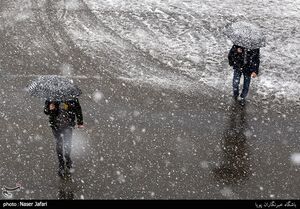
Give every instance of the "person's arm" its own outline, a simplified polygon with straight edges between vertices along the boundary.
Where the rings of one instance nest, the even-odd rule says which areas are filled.
[[[228,57],[229,65],[232,66],[234,65],[234,52],[235,48],[233,45],[228,54]]]
[[[76,99],[75,102],[75,112],[77,120],[77,125],[79,126],[83,126],[83,118],[81,106],[78,99]]]
[[[258,49],[254,50],[251,62],[251,67],[250,65],[252,73],[255,73],[257,76],[259,72],[260,58],[260,51],[261,50]]]

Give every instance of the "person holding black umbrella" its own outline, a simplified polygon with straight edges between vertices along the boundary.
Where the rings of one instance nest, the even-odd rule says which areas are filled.
[[[58,175],[62,178],[71,175],[72,163],[71,156],[72,128],[74,128],[77,122],[78,128],[83,128],[83,119],[81,106],[77,97],[76,99],[64,101],[52,101],[46,100],[45,104],[44,113],[49,116],[49,122],[52,129],[53,134],[56,140],[56,150],[58,158],[59,166]],[[77,120],[75,123],[75,119]]]
[[[243,107],[245,104],[245,99],[248,93],[251,80],[251,78],[255,78],[258,74],[259,72],[260,56],[260,52],[259,48],[257,49],[248,49],[237,45],[233,45],[228,55],[229,65],[233,67],[234,71],[233,76],[233,96],[235,100],[238,100],[239,95],[240,97],[240,103]],[[242,74],[244,78],[243,87],[241,94],[239,94],[239,89],[240,81]]]
[[[233,78],[233,96],[235,100],[237,100],[240,95],[240,103],[243,107],[245,104],[245,99],[248,93],[251,80],[251,78],[255,78],[259,73],[260,57],[260,48],[266,46],[266,37],[264,33],[261,28],[254,24],[248,22],[241,21],[233,23],[226,28],[225,33],[228,37],[233,43],[233,45],[228,54],[229,65],[233,67],[234,71]],[[239,87],[240,81],[242,74],[244,78],[243,88],[241,94],[239,94]]]
[[[73,80],[63,76],[53,75],[43,75],[45,76],[40,76],[35,80],[26,88],[28,92],[31,96],[39,97],[45,101],[44,113],[49,116],[49,122],[52,129],[53,134],[56,140],[56,148],[58,159],[59,164],[58,175],[62,178],[70,176],[72,169],[71,150],[72,134],[72,130],[75,126],[77,122],[78,128],[83,128],[83,118],[81,106],[79,102],[78,97],[82,92],[78,86],[74,84]]]

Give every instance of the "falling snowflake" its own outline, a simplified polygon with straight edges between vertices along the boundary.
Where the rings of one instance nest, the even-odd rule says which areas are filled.
[[[291,156],[291,160],[293,164],[298,165],[300,165],[300,153],[293,153]]]
[[[101,101],[104,97],[103,93],[97,90],[93,93],[93,100],[97,103]]]

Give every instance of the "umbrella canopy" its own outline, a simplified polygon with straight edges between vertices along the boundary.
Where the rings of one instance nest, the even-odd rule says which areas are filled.
[[[52,75],[44,75],[46,76],[41,76],[39,77],[35,80],[27,87],[27,91],[28,91],[30,95],[38,97],[43,99],[55,101],[60,101],[73,99],[78,96],[82,93],[80,89],[73,82],[73,81],[67,78],[62,76]]]
[[[226,29],[225,33],[234,44],[240,46],[250,49],[256,49],[262,47],[264,47],[266,43],[266,38],[261,29],[257,26],[253,24],[246,22],[241,21],[232,24]]]

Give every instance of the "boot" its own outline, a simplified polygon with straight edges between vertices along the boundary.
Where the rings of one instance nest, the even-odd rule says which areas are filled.
[[[73,163],[71,159],[69,158],[67,158],[66,163],[66,174],[69,178],[73,172],[74,168],[73,170]]]
[[[245,100],[244,98],[241,98],[240,103],[241,106],[245,106],[246,101]]]
[[[59,166],[58,172],[58,176],[62,179],[66,178],[65,177],[65,171],[63,166]]]

